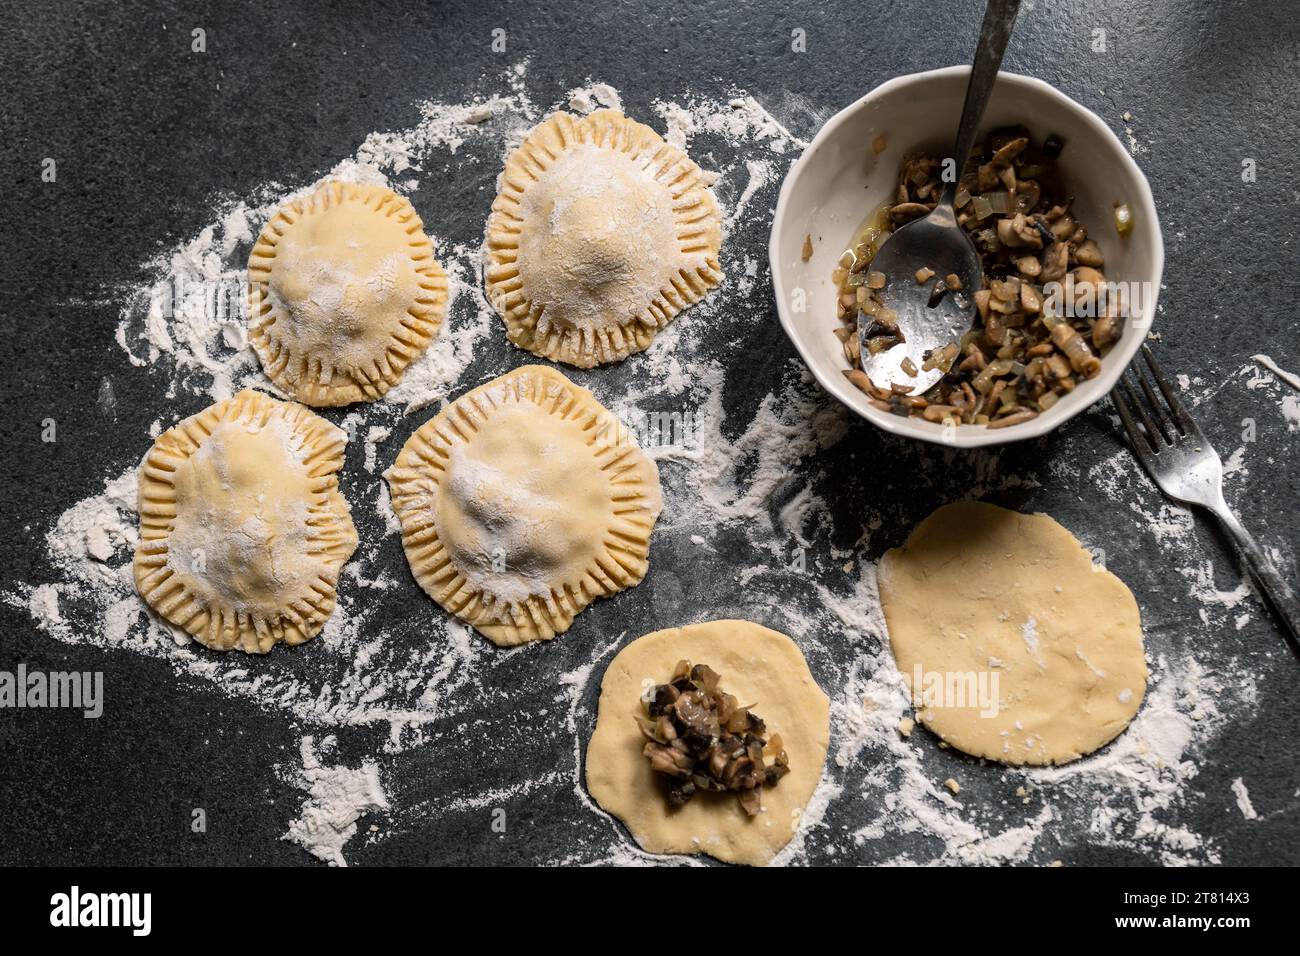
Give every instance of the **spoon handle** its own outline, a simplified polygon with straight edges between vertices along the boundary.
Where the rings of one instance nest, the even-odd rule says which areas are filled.
[[[953,181],[946,183],[941,199],[942,204],[951,205],[966,161],[969,155],[1011,34],[1020,4],[1020,0],[988,0],[965,98],[954,151],[956,175]]]

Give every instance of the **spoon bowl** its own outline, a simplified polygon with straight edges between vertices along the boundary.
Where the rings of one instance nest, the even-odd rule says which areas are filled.
[[[872,354],[870,342],[873,325],[868,321],[860,322],[862,368],[874,384],[887,389],[892,384],[911,385],[911,394],[922,394],[936,384],[944,374],[941,369],[923,367],[931,352],[957,340],[973,325],[975,310],[973,291],[981,288],[983,273],[981,257],[964,229],[957,224],[952,205],[940,203],[930,214],[899,227],[873,257],[870,269],[885,274],[885,286],[876,293],[883,305],[896,313],[898,327],[903,333],[903,342]],[[924,269],[934,273],[926,282],[917,282],[917,272]],[[957,290],[950,289],[945,280],[951,275],[958,277]]]

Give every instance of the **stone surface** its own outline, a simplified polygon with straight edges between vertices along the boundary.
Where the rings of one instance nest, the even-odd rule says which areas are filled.
[[[3,533],[0,538],[0,586],[43,579],[42,537],[52,518],[138,459],[164,390],[110,345],[120,305],[103,291],[141,280],[136,265],[196,232],[218,194],[242,195],[267,180],[302,186],[351,153],[370,131],[412,125],[421,98],[457,98],[468,80],[526,57],[534,99],[549,103],[589,77],[614,84],[634,115],[654,97],[688,89],[748,91],[806,138],[825,117],[891,76],[967,60],[982,5],[962,0],[926,4],[827,2],[798,9],[787,3],[666,2],[649,14],[637,3],[434,4],[396,16],[331,14],[306,0],[261,5],[119,4],[92,14],[75,2],[33,4],[0,35],[6,77],[0,155],[4,189],[0,255]],[[1097,112],[1124,138],[1127,124],[1158,201],[1167,253],[1158,350],[1166,366],[1215,380],[1265,351],[1291,370],[1300,365],[1295,307],[1300,115],[1296,3],[1227,2],[1159,7],[1131,0],[1105,6],[1028,1],[1004,66],[1041,77]],[[305,798],[274,767],[297,767],[299,738],[313,729],[192,680],[179,683],[164,662],[54,642],[36,632],[26,612],[0,604],[0,668],[104,670],[113,703],[100,721],[72,712],[1,712],[0,862],[302,864],[311,858],[279,838]],[[520,776],[574,763],[571,739],[550,752],[480,753],[470,718],[463,736],[407,753],[404,773],[385,782],[394,809],[380,841],[354,840],[344,852],[351,863],[524,863],[565,858],[579,840],[610,841],[608,830],[567,786],[537,799],[512,799],[509,838],[492,833],[485,810],[441,812],[454,798],[510,784]],[[1258,709],[1219,734],[1204,762],[1182,823],[1210,838],[1223,863],[1300,863],[1300,812],[1296,804],[1300,671],[1268,617],[1249,599],[1250,621],[1208,637],[1228,646],[1219,680],[1261,672]],[[997,465],[1036,480],[999,503],[1050,512],[1071,527],[1095,522],[1116,570],[1138,594],[1149,639],[1179,642],[1199,611],[1151,543],[1086,476],[1088,466],[1122,447],[1108,416],[1098,410],[1056,435],[1005,450]],[[834,498],[835,544],[850,547],[861,531],[854,495],[894,493],[896,528],[873,538],[872,558],[950,495],[918,490],[871,458],[881,439],[862,422],[818,464],[820,492]],[[1261,426],[1245,475],[1229,482],[1229,502],[1290,565],[1299,524],[1296,431]],[[692,592],[747,564],[745,554],[699,557],[622,607],[593,608],[588,624],[608,634],[643,632],[655,597],[689,608]],[[794,354],[773,317],[748,327],[749,385],[726,399],[744,423]],[[810,854],[815,863],[931,855],[917,837],[896,833],[861,850],[823,851],[841,829],[861,824],[851,800],[833,804]],[[1222,389],[1197,409],[1207,435],[1226,453],[1240,445],[1241,421],[1274,414],[1255,391]],[[1034,862],[1147,864],[1158,859],[1096,846],[1082,828],[1034,851]],[[444,194],[441,233],[469,243],[480,233],[491,192]],[[1200,521],[1194,538],[1224,590],[1239,578],[1223,539]],[[339,761],[352,766],[383,747],[387,727],[365,727],[341,737]],[[936,449],[909,451],[911,465],[952,470],[954,495],[979,464]],[[590,648],[571,635],[554,645],[548,676],[582,666]],[[973,766],[959,765],[963,801],[1004,799],[1004,785],[980,786]],[[1245,773],[1260,820],[1246,821],[1233,802],[1230,783]],[[536,679],[526,656],[502,661],[497,681]],[[119,401],[111,423],[95,405],[103,378],[113,379]],[[766,233],[731,237],[765,262]],[[208,836],[189,833],[190,809],[208,809]],[[58,418],[60,442],[39,443],[39,420]],[[206,29],[208,53],[190,55],[190,30]],[[42,158],[58,159],[58,184],[40,182]],[[505,59],[489,50],[494,27],[510,36]],[[649,584],[678,556],[653,552]],[[806,30],[808,53],[789,53],[790,31]],[[525,696],[525,711],[554,706],[551,694]],[[405,572],[395,539],[386,540],[393,575]],[[1241,182],[1242,159],[1257,160],[1258,182]],[[1108,53],[1093,53],[1094,30],[1105,29]],[[407,576],[399,600],[424,601]]]

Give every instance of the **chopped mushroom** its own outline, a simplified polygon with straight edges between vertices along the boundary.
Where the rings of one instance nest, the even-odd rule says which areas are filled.
[[[644,702],[646,715],[637,719],[646,742],[642,750],[653,771],[668,778],[667,803],[675,808],[685,805],[700,791],[736,793],[743,810],[751,817],[762,811],[761,788],[776,786],[790,767],[780,734],[767,735],[766,723],[732,695],[721,691],[721,675],[708,666],[679,660],[669,683],[656,686]],[[853,370],[856,375],[866,380],[864,372]]]
[[[1076,250],[1075,257],[1079,265],[1100,268],[1104,267],[1104,258],[1096,241],[1090,239],[1081,243]]]
[[[1023,312],[1036,314],[1042,312],[1043,300],[1041,294],[1035,286],[1027,282],[1020,284],[1020,301]]]
[[[893,228],[932,211],[943,190],[943,162],[936,156],[911,155],[901,163],[896,192],[880,207],[832,275],[838,290],[839,335],[849,367],[844,373],[876,410],[942,423],[980,424],[1003,429],[1035,418],[1084,381],[1098,375],[1105,355],[1123,335],[1123,288],[1106,283],[1102,250],[1073,210],[1073,198],[1064,190],[1056,161],[1066,144],[1054,133],[1039,145],[1023,127],[996,131],[974,149],[956,184],[957,221],[972,239],[983,260],[983,287],[960,291],[975,303],[975,326],[954,341],[923,353],[921,369],[942,371],[943,377],[923,394],[912,394],[913,385],[875,386],[861,369],[864,361],[905,341],[881,277],[870,269],[870,262]],[[931,285],[932,304],[945,294],[957,294],[961,284],[924,266],[914,276],[919,285]],[[1116,204],[1115,226],[1122,236],[1132,229],[1132,213],[1126,205]],[[911,377],[916,365],[899,363],[904,375]]]
[[[909,221],[929,214],[931,206],[916,202],[905,202],[894,205],[891,211],[891,216],[895,219],[901,221]]]
[[[1062,320],[1057,320],[1051,327],[1051,334],[1058,347],[1066,356],[1074,370],[1088,378],[1093,378],[1100,370],[1100,362],[1092,352],[1087,343],[1079,333]]]
[[[1039,277],[1043,283],[1058,282],[1063,279],[1068,267],[1069,253],[1070,249],[1067,243],[1057,242],[1050,247],[1042,256],[1042,266]]]
[[[1035,278],[1041,275],[1041,264],[1037,257],[1029,255],[1013,259],[1013,263],[1021,274],[1029,278]]]

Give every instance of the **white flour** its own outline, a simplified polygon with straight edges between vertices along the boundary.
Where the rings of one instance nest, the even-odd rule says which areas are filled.
[[[283,838],[299,844],[311,854],[333,866],[347,866],[342,851],[344,845],[355,835],[359,818],[363,815],[388,808],[388,803],[380,782],[377,766],[368,760],[358,769],[324,766],[320,753],[332,750],[336,742],[333,737],[326,737],[317,749],[313,736],[305,736],[301,743],[302,767],[298,782],[310,795],[303,804],[301,817],[291,822]]]
[[[1187,648],[1213,646],[1225,621],[1236,628],[1250,598],[1246,584],[1215,580],[1193,518],[1158,495],[1123,450],[1089,468],[1087,484],[1120,505],[1113,520],[1155,543],[1176,574],[1130,582],[1136,594],[1157,581],[1186,590],[1198,617],[1178,620],[1179,641],[1148,623],[1153,685],[1134,726],[1100,754],[1057,770],[996,769],[945,750],[926,732],[898,733],[911,705],[891,659],[868,551],[876,540],[902,540],[889,494],[853,504],[863,529],[853,542],[833,538],[845,510],[818,457],[838,453],[851,425],[848,413],[821,394],[797,361],[771,373],[772,390],[753,407],[737,407],[735,377],[750,371],[728,353],[752,348],[755,322],[768,321],[769,289],[760,249],[783,171],[805,144],[751,97],[684,95],[656,103],[649,121],[709,171],[727,222],[723,287],[668,327],[644,355],[580,381],[629,421],[671,410],[673,436],[648,443],[664,475],[665,507],[654,537],[658,560],[646,581],[663,594],[689,593],[670,555],[692,557],[733,588],[677,611],[682,620],[748,616],[795,635],[832,700],[832,737],[826,772],[782,863],[842,857],[881,863],[1045,861],[1063,841],[1115,846],[1168,863],[1214,862],[1216,847],[1181,824],[1181,809],[1194,801],[1200,754],[1227,718],[1246,719],[1254,705],[1254,674],[1205,667]],[[44,581],[13,584],[0,598],[25,610],[48,637],[165,660],[175,672],[285,716],[301,733],[302,770],[291,778],[310,794],[285,837],[337,865],[363,814],[389,822],[377,835],[520,800],[575,801],[589,819],[572,847],[547,862],[585,864],[688,863],[647,856],[591,801],[581,783],[581,754],[594,721],[593,696],[608,657],[637,634],[584,634],[581,621],[556,645],[502,652],[431,605],[393,565],[398,530],[381,473],[397,454],[397,428],[484,380],[465,375],[476,358],[495,354],[512,367],[530,358],[510,348],[482,293],[481,235],[442,236],[437,216],[420,209],[452,282],[449,319],[439,338],[384,399],[337,418],[353,440],[341,487],[367,530],[340,583],[338,608],[320,637],[293,654],[219,655],[193,644],[146,612],[132,585],[131,556],[136,538],[135,469],[106,477],[103,492],[71,505],[45,535],[50,570]],[[152,434],[247,384],[273,393],[242,333],[243,273],[249,244],[271,210],[297,191],[270,183],[250,196],[219,199],[206,228],[150,265],[156,280],[126,292],[116,340],[130,364],[117,381],[118,400],[144,376],[163,382],[174,407],[161,408]],[[497,164],[547,110],[531,103],[522,65],[466,103],[427,103],[415,128],[373,134],[326,176],[389,185],[404,194],[454,175],[456,164]],[[515,699],[500,678],[521,656],[541,675],[544,716],[532,724],[549,753],[572,751],[572,763],[428,800],[411,798],[396,784],[420,747],[488,746],[492,728],[467,715],[485,703],[509,717]],[[1051,460],[1020,476],[1007,471],[1001,450],[925,458],[916,447],[880,438],[905,476],[926,462],[971,469],[961,494],[978,497],[1059,480],[1083,486],[1068,436]],[[387,742],[357,769],[323,763],[334,733],[384,727]],[[596,84],[570,91],[557,105],[583,112],[621,104],[617,90]],[[1209,376],[1218,388],[1277,389],[1272,365],[1272,374]],[[400,592],[413,627],[399,634],[376,622]],[[549,677],[547,655],[585,647],[588,663]],[[946,475],[924,475],[920,490],[952,496]],[[1282,420],[1300,429],[1300,412],[1278,401]],[[949,776],[962,784],[958,795],[942,785]]]
[[[1236,800],[1236,805],[1246,820],[1257,820],[1259,816],[1252,803],[1246,786],[1239,776],[1232,781],[1231,788]]]
[[[1300,431],[1300,394],[1286,393],[1280,397],[1279,407],[1286,421],[1289,431]],[[1279,380],[1292,388],[1295,392],[1300,393],[1300,375],[1281,369],[1273,359],[1266,355],[1258,354],[1252,358],[1274,374]],[[1251,387],[1259,387],[1255,383]]]
[[[1278,378],[1298,391],[1300,391],[1300,376],[1281,369],[1271,357],[1261,354],[1256,354],[1252,358],[1277,376]]]

